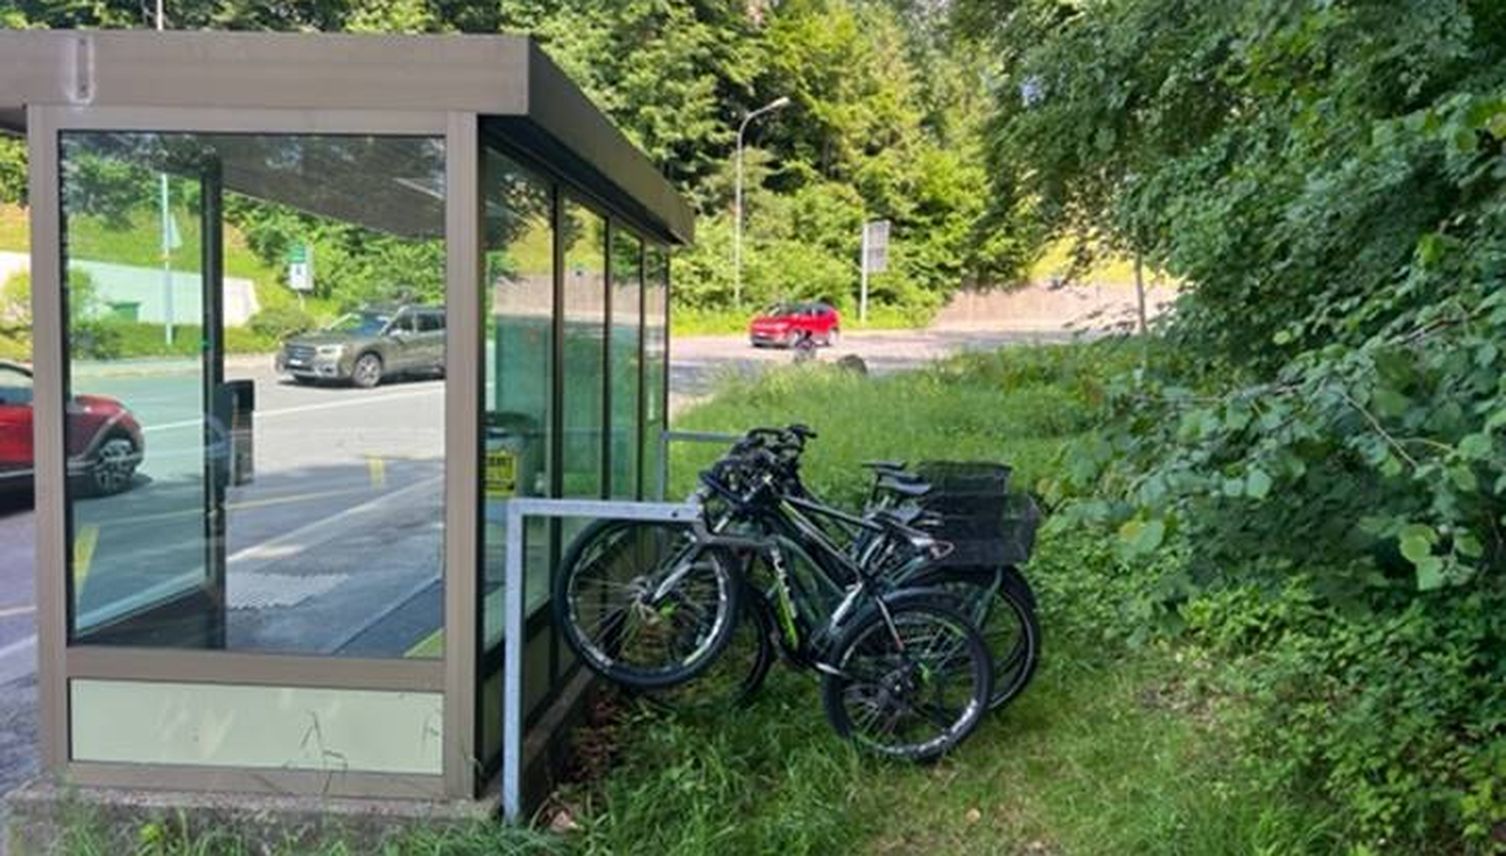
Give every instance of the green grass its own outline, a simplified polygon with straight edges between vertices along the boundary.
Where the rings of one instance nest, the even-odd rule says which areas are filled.
[[[70,224],[72,243],[78,256],[96,261],[155,268],[161,264],[157,223],[152,212],[138,212],[124,225],[107,223],[96,217],[76,217]],[[249,246],[244,235],[232,225],[226,224],[224,238],[225,252],[224,263],[226,277],[246,279],[253,283],[260,306],[265,310],[301,305],[298,295],[279,282],[279,269],[264,262]],[[11,205],[0,205],[0,251],[29,252],[29,226],[25,209]],[[197,271],[201,262],[198,251],[199,224],[196,217],[180,213],[177,219],[183,246],[174,255],[174,268],[181,271]],[[333,300],[308,297],[301,304],[315,317],[330,321],[338,312]]]
[[[866,472],[856,465],[867,458],[1004,460],[1016,468],[1016,483],[1030,487],[1050,472],[1061,445],[1088,428],[1090,415],[1077,401],[1101,395],[1097,385],[1103,359],[1120,361],[1134,355],[1105,348],[1088,349],[1060,347],[968,355],[902,375],[874,378],[851,374],[824,363],[790,367],[755,380],[728,377],[717,396],[676,419],[679,430],[738,431],[756,425],[804,422],[820,432],[809,451],[808,478],[824,494],[845,502],[858,502],[867,484]],[[710,463],[720,450],[713,446],[686,446],[677,450],[675,488],[688,491],[694,472]]]
[[[129,830],[103,821],[97,811],[83,804],[62,806],[65,829],[56,851],[71,856],[308,856],[410,856],[417,854],[452,856],[539,856],[568,853],[565,843],[547,833],[480,822],[443,827],[420,827],[392,834],[378,844],[358,847],[334,831],[306,827],[284,828],[269,825],[266,818],[247,813],[240,818],[241,828],[198,826],[185,815],[167,813]],[[332,820],[329,829],[338,829],[340,820]]]
[[[906,854],[1221,854],[1331,852],[1336,848],[1326,821],[1281,795],[1264,791],[1230,740],[1227,723],[1240,712],[1240,700],[1216,695],[1209,676],[1220,667],[1177,647],[1131,647],[1105,631],[1123,599],[1113,549],[1078,530],[1047,528],[1028,571],[1039,598],[1046,654],[1033,685],[1013,705],[992,717],[958,753],[932,766],[909,766],[867,757],[835,737],[824,722],[813,675],[778,667],[762,694],[744,710],[672,715],[632,706],[613,734],[619,754],[603,778],[563,788],[551,805],[566,808],[577,829],[559,836],[515,837],[493,825],[462,831],[438,843],[410,838],[386,851],[436,853],[538,852],[555,847],[582,854],[847,853]],[[1139,351],[1104,343],[966,355],[905,375],[866,379],[825,366],[784,368],[755,381],[730,381],[718,395],[684,415],[676,427],[727,431],[800,420],[819,430],[808,459],[808,480],[827,495],[855,501],[866,482],[856,463],[864,458],[989,458],[1014,463],[1019,483],[1029,484],[1059,469],[1066,444],[1091,432],[1103,377],[1134,361]],[[681,491],[714,449],[687,447],[676,450],[676,485]],[[163,853],[246,852],[231,846],[205,849],[202,836],[187,836]],[[337,842],[304,844],[298,852],[343,853]]]
[[[1096,577],[1110,573],[1102,552],[1073,534],[1044,536],[1030,574],[1040,594],[1047,657],[1027,694],[989,722],[958,754],[930,768],[898,765],[862,756],[832,736],[821,714],[814,678],[783,670],[750,709],[699,718],[638,714],[618,767],[601,783],[569,793],[582,827],[575,842],[586,853],[1189,853],[1299,852],[1321,848],[1322,824],[1272,795],[1254,793],[1249,773],[1224,748],[1219,702],[1204,696],[1192,670],[1167,650],[1128,650],[1120,643],[1106,644],[1085,604],[1108,600]],[[826,494],[855,501],[867,483],[857,462],[877,457],[1004,460],[1016,466],[1017,483],[1030,484],[1054,471],[1064,444],[1090,430],[1089,407],[1102,394],[1097,381],[1134,354],[1106,346],[1027,349],[962,357],[908,375],[868,380],[823,367],[789,369],[753,382],[732,382],[713,400],[688,412],[676,427],[735,431],[757,424],[805,421],[821,432],[808,455],[808,479]],[[711,458],[712,450],[686,450],[677,457],[677,487],[688,487],[688,474]]]

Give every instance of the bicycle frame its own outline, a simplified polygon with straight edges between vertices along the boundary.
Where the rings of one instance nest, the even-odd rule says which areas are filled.
[[[804,498],[784,495],[771,507],[763,510],[748,522],[766,534],[754,537],[724,536],[705,528],[707,543],[729,547],[764,557],[773,572],[773,601],[780,645],[788,659],[820,668],[831,669],[820,661],[822,643],[834,638],[862,601],[873,601],[889,620],[881,598],[883,581],[868,572],[851,551],[834,542],[828,532],[811,516],[824,517],[863,532],[882,533],[884,527]],[[801,561],[820,574],[798,574]],[[928,562],[921,556],[910,563],[918,568]],[[728,521],[724,517],[715,528],[723,529]],[[837,601],[833,607],[825,608],[831,600]]]

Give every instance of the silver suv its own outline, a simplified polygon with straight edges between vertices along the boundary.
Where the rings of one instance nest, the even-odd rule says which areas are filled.
[[[394,307],[371,307],[345,315],[325,329],[296,336],[285,341],[276,358],[276,369],[301,383],[325,381],[348,382],[360,388],[375,387],[386,378],[406,374],[443,375],[445,352],[445,312],[442,306],[403,305]]]

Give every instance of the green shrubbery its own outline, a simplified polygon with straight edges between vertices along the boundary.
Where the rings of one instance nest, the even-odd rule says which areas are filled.
[[[165,325],[147,322],[134,322],[110,319],[92,319],[74,324],[71,339],[75,356],[100,360],[108,360],[149,357],[199,357],[204,351],[202,328],[196,325],[174,325],[172,343],[167,342]],[[259,333],[249,328],[228,327],[224,329],[226,352],[231,353],[268,353],[276,350],[279,340]]]
[[[275,343],[294,335],[306,332],[319,326],[319,322],[312,314],[297,306],[288,305],[266,308],[255,314],[247,325],[250,333],[264,341]]]
[[[1228,731],[1243,703],[1221,664],[1187,641],[1167,642],[1167,600],[1157,584],[1180,564],[1172,552],[1144,558],[1125,555],[1113,534],[1062,515],[1042,533],[1027,573],[1039,595],[1047,658],[1029,692],[982,728],[957,756],[929,769],[876,762],[834,741],[822,726],[808,684],[781,671],[753,708],[705,717],[641,716],[616,736],[623,742],[617,766],[599,783],[563,794],[583,828],[576,838],[585,852],[839,852],[1288,853],[1333,851],[1343,836],[1234,750]],[[1015,465],[1015,482],[1028,488],[1049,483],[1072,459],[1073,443],[1091,441],[1110,397],[1109,377],[1133,371],[1143,352],[1138,343],[1122,341],[965,354],[901,376],[862,377],[821,364],[779,370],[754,379],[729,376],[716,398],[685,413],[676,426],[715,432],[803,420],[821,432],[805,459],[805,478],[819,494],[851,507],[862,503],[870,479],[858,462],[874,458],[1003,460]],[[719,449],[690,444],[676,449],[673,492],[682,494]]]
[[[1120,571],[1135,581],[1124,603],[1155,634],[1180,634],[1232,668],[1218,671],[1221,687],[1247,702],[1246,750],[1273,783],[1328,808],[1335,832],[1372,850],[1498,850],[1506,846],[1506,773],[1500,763],[1506,739],[1506,515],[1506,20],[1499,3],[1458,0],[1388,3],[1182,3],[1175,0],[1124,0],[1071,6],[1045,0],[1016,4],[989,23],[1008,53],[993,146],[1005,206],[1027,204],[1046,229],[1093,234],[1136,251],[1189,286],[1145,367],[1110,386],[1101,433],[1069,456],[1053,495],[1071,512],[1061,520],[1115,542]],[[996,0],[968,0],[973,11],[997,10]]]

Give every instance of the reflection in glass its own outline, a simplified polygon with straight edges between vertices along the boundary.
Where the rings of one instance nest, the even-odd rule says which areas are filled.
[[[639,416],[641,379],[640,336],[642,285],[642,242],[622,227],[614,225],[612,235],[611,278],[612,282],[610,343],[611,469],[610,496],[615,499],[638,499],[638,469],[640,457]]]
[[[563,401],[563,495],[567,497],[603,497],[603,457],[606,272],[605,255],[606,228],[604,219],[578,203],[567,201],[563,211],[564,271],[564,360],[562,368],[565,379]]]
[[[71,632],[74,643],[166,646],[372,657],[434,656],[442,614],[444,386],[434,379],[444,360],[444,147],[437,138],[65,132],[60,140],[67,317]],[[352,369],[364,358],[377,367],[375,391],[352,387]],[[394,318],[381,329],[360,320]],[[349,312],[358,323],[333,325]]]
[[[660,494],[663,449],[660,435],[666,429],[667,313],[668,309],[669,263],[668,250],[658,246],[650,246],[645,251],[644,304],[644,381],[643,385],[644,417],[642,452],[645,494],[657,499],[665,498]]]
[[[484,428],[483,496],[486,507],[483,586],[484,646],[490,651],[502,637],[505,546],[504,501],[511,496],[548,496],[551,491],[551,415],[553,347],[554,252],[550,187],[505,156],[487,148],[483,157],[486,252],[486,284],[483,294],[486,335],[486,384],[483,404]],[[532,517],[526,547],[527,603],[541,605],[548,592],[548,522]]]

